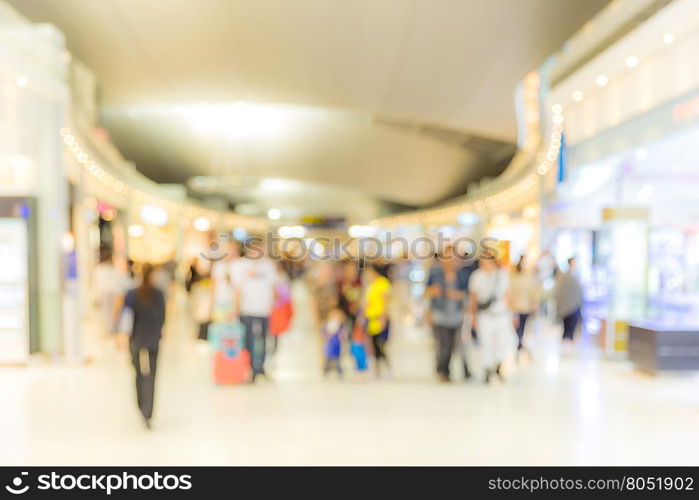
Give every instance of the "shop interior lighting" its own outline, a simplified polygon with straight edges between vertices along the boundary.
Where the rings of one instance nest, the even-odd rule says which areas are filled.
[[[140,212],[141,220],[146,223],[158,226],[163,226],[167,225],[168,221],[168,216],[167,211],[162,208],[155,205],[146,204],[142,206]]]
[[[476,224],[478,221],[478,217],[475,213],[469,212],[463,212],[458,215],[457,220],[460,224],[466,226]]]
[[[128,234],[132,237],[139,238],[137,237],[141,237],[145,234],[145,230],[144,227],[138,224],[134,224],[128,227]]]
[[[572,93],[572,99],[577,102],[579,102],[583,100],[584,98],[584,94],[581,90],[577,90]]]
[[[598,86],[603,87],[607,85],[609,81],[609,77],[605,74],[601,74],[597,76],[595,81]]]
[[[638,66],[639,62],[639,58],[636,56],[631,55],[626,58],[625,61],[626,66],[630,68],[634,68]]]
[[[530,204],[530,205],[525,206],[522,213],[525,218],[535,218],[539,213],[539,208],[538,206],[534,204]]]
[[[274,220],[279,220],[281,217],[281,212],[278,208],[272,208],[268,210],[267,215],[269,219]]]
[[[302,238],[306,236],[307,232],[306,228],[304,226],[297,225],[293,226],[281,226],[277,229],[277,233],[280,237],[285,239],[292,238]]]
[[[348,228],[348,233],[350,237],[354,238],[371,237],[375,236],[377,232],[377,228],[375,226],[367,225],[353,225]]]
[[[236,240],[241,241],[246,240],[244,239],[248,236],[248,232],[245,229],[241,227],[238,227],[233,230],[233,236]]]
[[[75,248],[75,239],[73,233],[69,232],[65,232],[62,237],[62,245],[64,252],[68,253],[72,252]]]
[[[28,78],[25,76],[20,76],[16,78],[16,83],[18,87],[23,88],[27,86],[28,82]]]
[[[663,35],[662,40],[665,44],[669,45],[673,43],[675,41],[675,37],[673,33],[668,32],[664,34]]]
[[[211,224],[208,218],[201,216],[196,218],[193,221],[193,227],[197,230],[203,232],[209,231],[211,227]]]

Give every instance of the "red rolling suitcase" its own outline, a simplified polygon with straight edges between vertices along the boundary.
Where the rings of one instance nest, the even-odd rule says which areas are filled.
[[[214,381],[218,384],[225,385],[233,385],[247,382],[251,375],[251,358],[249,350],[244,347],[244,327],[239,321],[230,323],[212,323],[209,327],[209,339],[214,347],[213,370]]]

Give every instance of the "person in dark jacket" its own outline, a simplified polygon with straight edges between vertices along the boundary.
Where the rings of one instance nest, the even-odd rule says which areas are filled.
[[[150,420],[153,412],[156,368],[159,345],[162,329],[165,319],[165,299],[163,293],[152,284],[154,267],[146,263],[143,268],[141,285],[127,293],[124,306],[132,314],[133,322],[130,334],[130,351],[136,375],[136,391],[138,405],[147,427],[151,428]]]
[[[468,281],[466,275],[458,266],[459,262],[452,246],[447,246],[439,256],[433,267],[431,268],[425,293],[425,297],[430,299],[430,317],[437,348],[437,372],[441,382],[448,382],[450,378],[450,363],[455,345],[462,329],[466,304],[466,293],[468,289]],[[469,378],[470,374],[465,356],[463,356],[464,374],[465,378]]]

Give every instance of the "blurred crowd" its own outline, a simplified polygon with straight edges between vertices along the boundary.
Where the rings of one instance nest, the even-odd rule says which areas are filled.
[[[503,264],[495,254],[486,250],[477,255],[461,255],[447,244],[430,262],[417,262],[404,258],[369,261],[360,259],[269,259],[262,240],[244,245],[230,242],[220,258],[195,257],[179,266],[173,259],[157,266],[129,262],[124,270],[117,268],[109,251],[104,251],[94,275],[97,303],[107,331],[127,341],[136,375],[137,402],[148,426],[152,413],[159,342],[178,287],[185,290],[187,312],[195,324],[193,335],[212,344],[214,351],[214,380],[219,383],[252,383],[260,377],[269,379],[267,358],[277,352],[280,337],[291,329],[295,314],[293,282],[310,292],[310,301],[305,302],[314,332],[321,339],[324,375],[342,378],[350,366],[356,377],[391,377],[390,344],[406,324],[430,327],[434,346],[434,371],[439,382],[454,380],[453,367],[458,366],[465,379],[478,378],[488,384],[505,381],[508,363],[530,362],[527,336],[533,331],[537,314],[555,319],[562,329],[563,350],[570,351],[581,318],[582,290],[576,274],[575,259],[571,257],[565,270],[558,269],[549,253],[543,252],[534,263],[522,256],[516,265]],[[478,352],[479,370],[472,369],[469,352]]]

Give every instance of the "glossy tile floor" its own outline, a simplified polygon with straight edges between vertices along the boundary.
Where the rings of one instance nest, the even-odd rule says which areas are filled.
[[[308,315],[305,289],[296,287],[298,313],[294,329],[283,337],[273,366],[274,382],[263,382],[253,386],[217,387],[211,382],[208,347],[191,339],[192,331],[181,317],[164,343],[160,360],[154,431],[144,429],[135,408],[131,368],[125,353],[102,339],[93,343],[95,361],[87,365],[39,364],[22,368],[0,367],[0,464],[171,465],[294,464],[699,464],[699,377],[695,375],[650,377],[634,372],[626,362],[602,360],[591,350],[562,358],[557,354],[556,329],[543,327],[529,339],[535,360],[527,366],[511,366],[508,383],[487,387],[479,381],[442,385],[433,381],[430,333],[408,326],[393,334],[390,354],[394,362],[391,379],[362,379],[351,373],[342,381],[321,378],[321,346]]]

